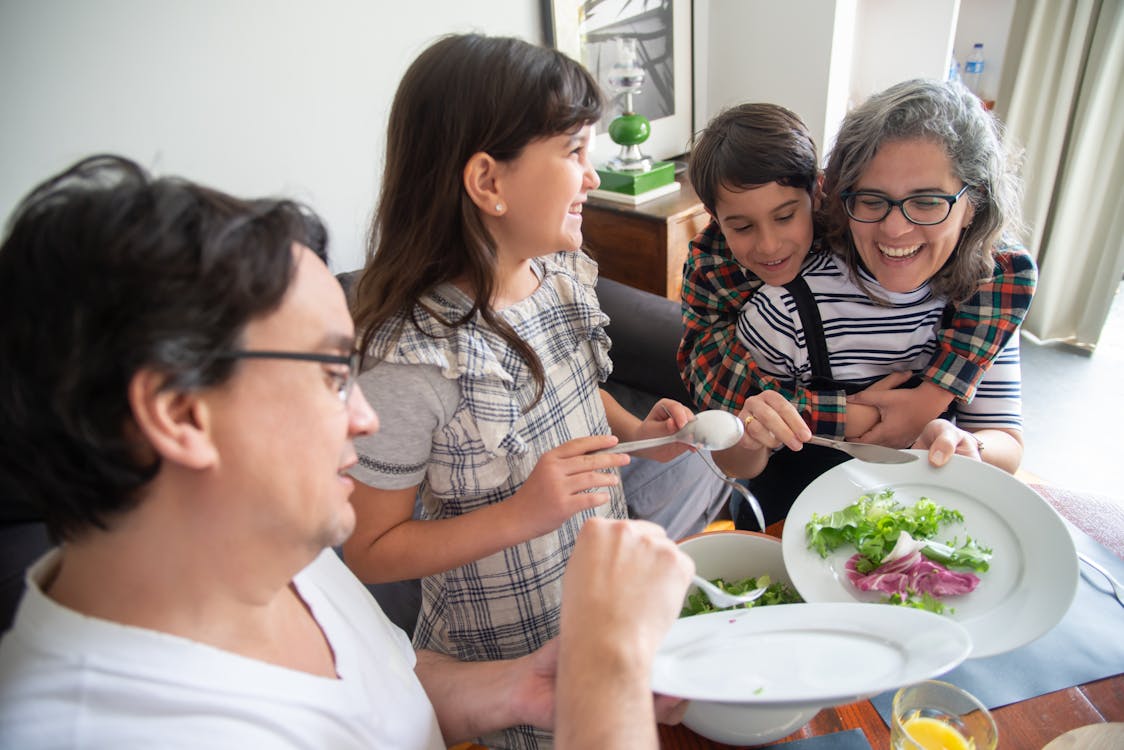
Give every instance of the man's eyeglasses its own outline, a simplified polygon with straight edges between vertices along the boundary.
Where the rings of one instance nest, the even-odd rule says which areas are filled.
[[[341,403],[347,404],[358,374],[361,358],[357,351],[347,355],[339,355],[304,352],[257,350],[236,350],[219,355],[225,359],[277,359],[305,361],[327,364],[346,365],[346,372],[329,371],[333,386]]]
[[[918,194],[899,200],[893,200],[879,193],[860,191],[844,191],[841,196],[846,213],[851,219],[863,223],[878,223],[887,218],[894,207],[898,207],[906,220],[915,225],[926,226],[939,224],[946,220],[950,214],[953,206],[968,189],[967,184],[954,195],[940,194]]]

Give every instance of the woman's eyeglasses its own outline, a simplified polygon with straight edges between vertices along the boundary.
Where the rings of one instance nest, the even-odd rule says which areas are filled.
[[[953,206],[968,189],[968,184],[955,194],[918,194],[899,200],[894,200],[879,193],[863,191],[844,191],[841,196],[846,213],[851,219],[863,223],[878,223],[887,218],[894,207],[898,207],[906,220],[915,225],[926,226],[939,224],[946,220],[950,214]]]

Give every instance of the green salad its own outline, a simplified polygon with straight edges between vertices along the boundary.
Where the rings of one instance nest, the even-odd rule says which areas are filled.
[[[844,544],[853,544],[860,556],[855,568],[861,573],[868,573],[878,567],[893,548],[901,532],[908,532],[913,539],[925,542],[924,556],[950,567],[968,568],[979,572],[987,572],[992,550],[980,545],[969,536],[961,546],[956,538],[946,545],[933,540],[942,525],[964,521],[959,511],[941,506],[924,496],[912,506],[906,507],[894,500],[894,490],[888,489],[878,493],[863,494],[856,503],[829,514],[814,514],[805,527],[808,546],[824,557]]]
[[[754,578],[747,578],[727,583],[723,578],[710,579],[711,583],[728,593],[739,595],[761,587],[767,587],[766,593],[754,601],[728,608],[717,608],[702,591],[696,590],[688,595],[686,604],[680,614],[680,618],[727,609],[746,609],[755,607],[781,604],[802,603],[802,598],[788,585],[781,582],[773,583],[767,574]]]

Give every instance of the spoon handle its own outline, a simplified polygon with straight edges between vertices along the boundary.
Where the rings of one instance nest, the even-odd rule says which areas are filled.
[[[680,436],[674,434],[666,436],[641,440],[620,443],[610,448],[597,451],[594,453],[629,453],[635,451],[664,445],[675,442],[679,442],[681,440]]]

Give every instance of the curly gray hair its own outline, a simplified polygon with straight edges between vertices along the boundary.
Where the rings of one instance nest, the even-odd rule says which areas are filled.
[[[833,251],[840,255],[855,277],[859,261],[841,194],[855,186],[884,142],[921,139],[939,143],[949,158],[953,173],[969,187],[967,194],[975,213],[950,261],[930,280],[935,292],[955,302],[968,298],[992,272],[994,247],[1021,232],[1020,204],[1021,184],[1017,173],[1019,153],[1005,144],[1003,126],[966,87],[959,83],[916,79],[898,83],[873,96],[846,115],[829,156],[824,180],[826,236]]]

